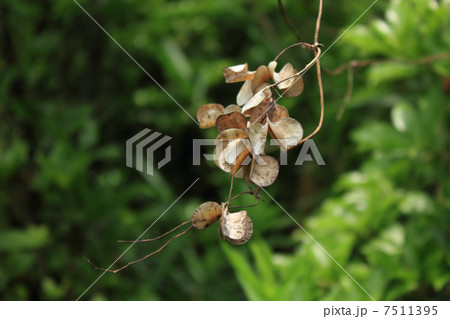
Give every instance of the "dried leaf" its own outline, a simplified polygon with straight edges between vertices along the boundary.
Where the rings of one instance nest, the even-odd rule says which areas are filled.
[[[209,201],[204,203],[197,207],[192,216],[192,225],[196,228],[202,230],[206,228],[212,224],[219,219],[222,214],[222,209],[220,205],[215,202]]]
[[[199,123],[200,128],[204,129],[212,127],[216,125],[216,119],[224,112],[224,108],[221,104],[209,103],[211,104],[206,104],[201,106],[197,111],[197,119]]]
[[[217,129],[221,132],[228,129],[232,128],[245,129],[247,126],[247,122],[246,118],[242,113],[238,112],[231,112],[233,113],[223,114],[218,117],[217,116],[216,125]]]
[[[248,80],[252,80],[256,72],[252,71],[248,71],[248,63],[244,63],[246,64],[237,65],[229,67],[226,67],[222,70],[225,80],[226,83],[232,83],[244,81]]]
[[[239,106],[243,105],[249,101],[252,97],[253,96],[253,92],[251,88],[252,84],[252,81],[250,80],[246,80],[237,95],[237,103]]]
[[[249,133],[249,139],[252,145],[253,150],[253,154],[258,155],[260,155],[264,153],[265,146],[268,132],[268,124],[255,123],[250,126]]]
[[[255,158],[254,166],[251,175],[250,180],[258,186],[265,187],[270,185],[274,183],[278,175],[279,170],[279,166],[277,160],[270,156],[265,155]]]
[[[246,211],[241,211],[233,213],[229,213],[228,211],[224,211],[222,217],[220,221],[219,233],[221,238],[235,245],[241,245],[247,242],[251,237],[253,233],[253,224],[251,220]]]
[[[279,145],[280,149],[284,152],[293,147],[302,139],[303,135],[303,129],[300,123],[294,119],[289,117],[287,118],[283,118],[274,123],[269,122],[269,132],[273,140]]]
[[[269,81],[271,76],[268,67],[264,65],[263,65],[259,67],[258,68],[255,73],[252,82],[252,90],[254,93],[258,92],[257,88],[261,85],[268,82]]]
[[[231,104],[227,106],[224,111],[224,114],[232,113],[233,112],[237,112],[242,113],[241,107],[235,104]]]
[[[286,108],[283,106],[276,104],[268,113],[268,117],[270,122],[274,122],[273,123],[278,121],[282,118],[286,118],[289,117],[289,114]]]

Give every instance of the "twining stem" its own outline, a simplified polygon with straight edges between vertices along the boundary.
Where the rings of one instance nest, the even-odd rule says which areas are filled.
[[[286,14],[281,0],[277,0],[278,2],[278,6],[281,13],[285,21],[290,29],[295,35],[299,41],[302,41],[301,37],[294,27],[291,22],[288,18]]]
[[[134,242],[132,243],[148,242],[157,240],[164,237],[169,234],[186,224],[191,222],[191,220],[189,220],[182,223],[171,230],[157,237],[148,239],[138,240],[130,241],[132,240],[117,240],[117,242],[122,242],[129,243]]]
[[[321,23],[322,9],[323,5],[323,1],[321,0],[319,2],[319,8],[317,17],[315,30],[314,41],[315,44],[318,43],[319,32]]]
[[[311,138],[321,129],[323,121],[324,115],[324,100],[323,87],[321,75],[320,57],[321,53],[320,47],[318,45],[318,40],[321,21],[323,2],[324,1],[320,0],[319,3],[319,9],[316,24],[314,39],[314,45],[316,46],[315,51],[316,69],[319,89],[320,97],[320,117],[318,125],[314,131],[309,135],[305,138],[300,141],[296,146],[300,145],[307,140]]]
[[[230,204],[231,200],[230,200],[232,192],[234,179],[234,174],[231,174],[231,180],[229,193],[228,200],[226,204],[227,209],[228,208]]]
[[[300,46],[304,46],[310,49],[314,49],[314,45],[308,44],[310,43],[303,42],[300,42],[293,44],[289,46],[284,49],[277,55],[273,61],[275,61],[283,54],[288,50],[293,47]]]
[[[132,265],[140,262],[152,256],[157,253],[158,253],[163,249],[173,240],[184,235],[185,234],[194,226],[192,224],[188,229],[181,233],[173,237],[169,240],[157,250],[147,255],[142,258],[129,263],[115,270],[107,269],[99,267],[94,264],[89,260],[85,258],[86,261],[94,267],[94,269],[98,270],[102,270],[106,272],[116,273]]]

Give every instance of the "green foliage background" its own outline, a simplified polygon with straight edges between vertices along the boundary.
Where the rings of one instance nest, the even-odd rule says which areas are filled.
[[[215,128],[203,132],[72,0],[0,1],[0,295],[2,300],[76,300],[99,276],[81,257],[86,256],[102,266],[108,266],[129,246],[115,242],[119,239],[135,239],[199,176],[200,180],[145,235],[155,237],[189,218],[197,205],[206,200],[223,201],[227,196],[229,177],[208,161],[193,167],[191,145],[193,138],[215,138]],[[337,120],[347,88],[346,71],[338,75],[323,74],[326,105],[324,127],[314,139],[327,165],[322,167],[310,162],[294,167],[298,149],[290,151],[290,165],[282,167],[278,181],[266,190],[377,300],[448,300],[450,288],[449,224],[450,197],[449,164],[450,60],[432,59],[426,63],[415,63],[419,58],[450,53],[450,0],[381,0],[321,58],[323,69],[332,69],[354,60],[380,59],[389,61],[356,69],[352,97],[341,119]],[[266,202],[248,210],[254,222],[255,235],[247,245],[235,247],[219,239],[217,225],[203,232],[195,231],[175,241],[161,253],[116,275],[106,273],[81,299],[90,300],[370,300],[367,294],[344,273],[276,204],[265,195]],[[226,105],[233,103],[240,85],[223,83],[222,67],[248,62],[251,69],[271,61],[281,49],[297,41],[283,21],[275,0],[196,0],[168,1],[158,0],[78,1],[192,116],[203,103],[216,102]],[[125,166],[125,141],[145,127],[171,136],[173,161],[150,177]],[[327,48],[373,1],[325,1],[320,40]],[[314,68],[304,75],[305,91],[299,98],[280,100],[310,133],[319,119],[318,92]],[[305,41],[312,41],[318,1],[284,1],[287,13]],[[291,62],[298,70],[310,60],[310,53],[299,48],[288,51],[280,62]],[[135,245],[119,263],[131,261],[159,247],[157,243]],[[236,192],[247,189],[244,181],[237,181]]]

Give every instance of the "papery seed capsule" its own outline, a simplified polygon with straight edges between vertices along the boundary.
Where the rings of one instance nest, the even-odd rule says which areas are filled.
[[[222,214],[222,210],[220,205],[215,202],[210,201],[202,204],[195,210],[192,216],[192,225],[196,228],[202,230],[206,228],[212,224],[219,219]]]
[[[234,213],[229,213],[226,209],[222,214],[220,221],[219,234],[222,239],[227,241],[235,245],[241,245],[246,243],[251,237],[253,233],[253,224],[251,220],[246,211],[242,211]]]

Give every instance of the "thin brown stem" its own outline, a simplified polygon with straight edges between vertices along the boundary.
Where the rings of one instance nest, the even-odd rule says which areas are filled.
[[[289,19],[286,14],[281,0],[277,0],[278,2],[278,6],[281,13],[283,17],[283,18],[290,29],[292,31],[299,41],[302,41],[301,37],[294,27]]]
[[[350,101],[353,89],[354,77],[354,68],[349,68],[348,71],[348,75],[347,79],[348,81],[347,85],[347,89],[343,104],[339,110],[337,116],[336,115],[337,120],[340,120],[341,119],[346,108]]]
[[[317,60],[316,67],[320,97],[320,117],[318,125],[314,131],[309,135],[305,138],[303,139],[296,145],[294,147],[299,145],[303,143],[307,140],[311,138],[321,129],[323,121],[324,115],[324,98],[322,81],[321,74],[320,60]]]
[[[306,47],[310,49],[314,49],[315,47],[315,46],[305,42],[300,42],[293,44],[289,46],[284,49],[277,55],[273,61],[275,61],[283,54],[288,50],[291,48],[298,46],[302,46]]]
[[[326,70],[327,73],[331,75],[337,75],[348,69],[353,68],[353,69],[367,66],[377,64],[388,62],[398,62],[407,64],[416,65],[426,64],[441,60],[445,60],[450,59],[450,53],[441,53],[427,56],[412,60],[396,58],[388,59],[381,59],[359,60],[353,60],[346,64],[342,65],[335,69],[331,70]]]
[[[227,209],[231,201],[230,200],[232,192],[234,179],[234,175],[232,173],[231,178],[231,180],[229,194],[227,204],[226,203]]]
[[[318,43],[319,33],[321,23],[322,9],[323,5],[323,1],[321,0],[319,0],[319,8],[316,23],[314,39],[314,43],[316,44]]]
[[[148,239],[138,240],[130,241],[132,240],[117,240],[117,242],[132,243],[137,243],[154,241],[164,237],[169,234],[186,224],[192,221],[190,220],[189,220],[182,223],[171,230],[157,237]]]
[[[142,258],[129,263],[115,270],[107,269],[99,267],[94,264],[89,260],[85,258],[86,261],[94,267],[94,269],[98,270],[102,270],[102,271],[114,273],[114,274],[130,266],[131,265],[138,263],[152,256],[157,253],[158,253],[163,249],[173,240],[184,235],[185,234],[194,226],[192,224],[188,229],[181,233],[173,237],[157,250],[149,254]]]

